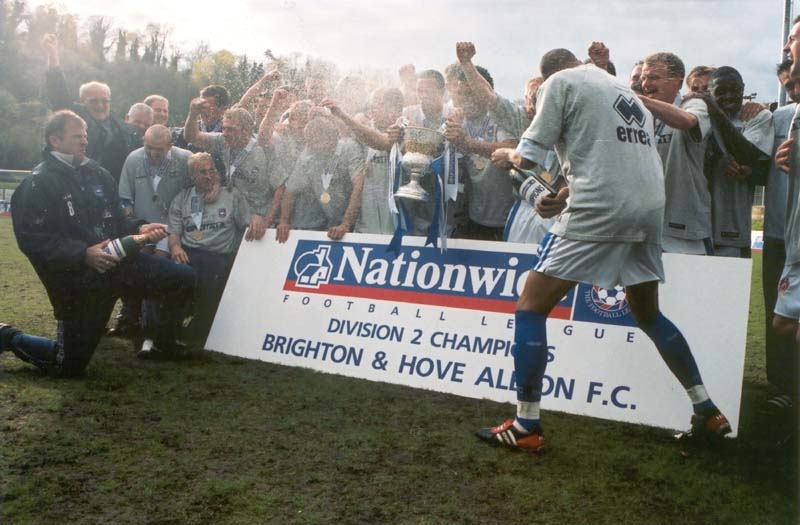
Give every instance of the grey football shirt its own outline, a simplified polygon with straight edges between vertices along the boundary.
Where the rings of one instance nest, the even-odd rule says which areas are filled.
[[[166,223],[168,219],[168,212],[171,203],[176,194],[192,184],[188,172],[187,161],[192,152],[172,146],[162,166],[153,166],[145,161],[146,154],[144,148],[137,149],[128,156],[122,168],[118,190],[120,199],[131,203],[133,208],[133,215],[137,218],[155,223]],[[154,191],[154,177],[160,178]]]
[[[497,94],[495,106],[490,112],[496,124],[513,135],[517,140],[521,136],[531,123],[531,119],[527,115],[522,107]]]
[[[774,161],[775,154],[778,148],[787,138],[797,105],[793,103],[777,109],[773,112],[774,142],[770,168],[765,194],[764,236],[783,241],[787,207],[788,177],[787,173],[779,169]]]
[[[489,158],[474,154],[464,155],[463,166],[467,173],[466,182],[467,207],[469,219],[481,225],[491,227],[502,227],[505,223],[510,209],[514,201],[513,188],[511,180],[506,170],[502,170],[494,166]],[[512,133],[500,127],[489,113],[473,121],[466,120],[464,126],[466,133],[475,140],[490,142],[501,142],[515,138]]]
[[[691,99],[679,105],[682,109],[697,117],[697,124],[692,129],[686,130],[673,129],[656,118],[655,131],[658,143],[657,147],[664,167],[665,201],[664,234],[673,237],[690,240],[711,238],[711,197],[704,171],[705,153],[711,129],[711,123],[706,103],[700,99]]]
[[[326,229],[340,224],[347,208],[352,191],[352,178],[360,174],[365,164],[362,147],[352,139],[339,139],[335,152],[324,156],[312,154],[308,148],[303,151],[297,161],[294,171],[286,184],[286,189],[297,195],[305,194],[311,197],[308,207],[302,209],[295,206],[293,213],[292,226],[299,229]],[[326,187],[325,172],[332,172],[332,176]],[[322,202],[322,194],[327,194],[326,202]]]
[[[222,188],[216,201],[212,203],[205,203],[201,194],[197,194],[192,187],[182,191],[174,198],[170,208],[168,233],[179,235],[184,246],[222,254],[228,254],[234,252],[238,244],[238,232],[244,230],[249,224],[251,213],[246,199],[237,188]],[[202,219],[198,227],[193,215],[202,212]]]
[[[240,190],[248,201],[252,213],[264,216],[268,213],[274,192],[285,182],[287,176],[280,162],[277,161],[275,152],[273,148],[265,149],[255,143],[255,139],[251,139],[247,147],[233,152],[221,133],[209,133],[209,153],[220,155],[225,165],[226,173],[222,174],[227,183]]]
[[[717,136],[716,141],[723,153],[723,160],[714,164],[711,168],[710,178],[711,182],[713,239],[715,245],[737,247],[749,247],[751,243],[751,219],[754,187],[746,181],[738,181],[724,174],[727,163],[732,157],[725,149],[722,139]],[[764,110],[747,122],[736,119],[731,122],[743,136],[766,155],[771,154],[774,136],[771,112]]]
[[[665,199],[662,167],[656,148],[652,116],[627,84],[593,65],[587,64],[564,70],[551,76],[541,87],[537,99],[536,116],[522,139],[537,143],[541,152],[555,146],[563,172],[569,182],[570,194],[567,207],[557,219],[551,230],[555,234],[572,240],[660,243]],[[545,158],[530,158],[543,165]]]

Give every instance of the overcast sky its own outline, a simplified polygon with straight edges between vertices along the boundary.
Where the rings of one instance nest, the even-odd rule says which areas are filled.
[[[184,50],[192,48],[198,41],[206,41],[213,50],[225,49],[261,58],[265,48],[282,55],[295,51],[336,62],[344,72],[362,67],[379,68],[394,71],[404,63],[414,63],[418,69],[441,69],[455,60],[455,41],[472,40],[477,47],[476,63],[485,66],[494,77],[497,91],[510,98],[521,98],[526,78],[538,73],[538,60],[550,48],[566,47],[584,59],[589,41],[604,40],[620,75],[627,76],[633,62],[655,51],[671,51],[683,58],[687,71],[696,65],[735,66],[743,75],[747,93],[757,92],[760,102],[778,99],[774,68],[780,57],[784,0],[646,0],[562,1],[410,0],[363,1],[347,0],[259,0],[189,1],[141,0],[118,2],[103,0],[63,0],[57,5],[82,16],[105,15],[124,28],[143,30],[148,22],[172,24],[174,41]],[[33,0],[32,5],[49,3]]]

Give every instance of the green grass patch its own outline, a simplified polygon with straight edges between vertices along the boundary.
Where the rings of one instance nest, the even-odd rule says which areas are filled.
[[[504,521],[542,523],[797,523],[797,455],[794,447],[773,447],[774,430],[755,417],[755,405],[770,393],[765,381],[763,342],[764,311],[760,284],[760,255],[755,255],[740,437],[683,458],[668,431],[550,412],[546,422],[550,451],[539,457],[486,447],[472,436],[472,430],[510,414],[510,406],[207,353],[187,362],[143,362],[136,359],[128,342],[102,339],[85,380],[52,380],[4,353],[0,360],[0,523],[155,523],[164,524],[341,523],[494,523]],[[0,321],[10,321],[33,333],[52,336],[55,328],[46,295],[28,262],[16,249],[9,218],[0,217],[0,287],[3,307]]]

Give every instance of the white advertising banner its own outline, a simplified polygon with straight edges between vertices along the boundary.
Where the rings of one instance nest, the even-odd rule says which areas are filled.
[[[206,347],[226,354],[360,378],[509,403],[516,402],[512,352],[515,304],[535,257],[536,247],[529,245],[448,239],[448,251],[422,246],[423,238],[406,237],[399,257],[387,252],[389,236],[349,234],[341,241],[330,241],[324,232],[293,231],[287,244],[277,244],[271,230],[261,242],[242,242]],[[542,409],[676,429],[687,429],[692,411],[687,394],[665,365],[651,341],[635,327],[622,289],[607,290],[582,283],[562,300],[547,320],[549,359],[543,386]],[[667,282],[659,290],[661,310],[679,327],[689,343],[711,397],[728,418],[735,433],[738,426],[749,303],[751,260],[741,259],[664,254]]]

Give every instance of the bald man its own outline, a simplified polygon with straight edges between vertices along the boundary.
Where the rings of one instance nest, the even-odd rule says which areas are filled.
[[[127,158],[123,166],[119,186],[119,196],[127,214],[148,222],[167,223],[170,203],[176,194],[190,186],[187,164],[191,151],[172,146],[170,129],[162,125],[152,125],[144,134],[144,146],[132,152]],[[168,254],[166,242],[158,249]]]

